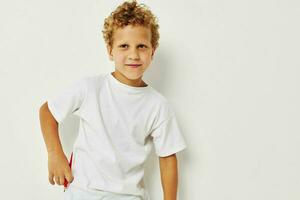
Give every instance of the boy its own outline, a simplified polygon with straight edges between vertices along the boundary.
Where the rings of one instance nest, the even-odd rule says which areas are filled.
[[[153,142],[156,153],[159,157],[160,172],[164,195],[164,200],[176,200],[177,188],[177,164],[176,153],[186,148],[186,143],[179,129],[174,112],[167,100],[153,88],[142,80],[143,74],[149,66],[158,45],[159,34],[156,19],[150,10],[134,1],[123,3],[105,20],[103,34],[110,60],[114,62],[115,68],[114,72],[90,76],[77,81],[60,95],[45,102],[40,109],[40,120],[43,136],[47,147],[48,155],[49,183],[63,185],[65,180],[69,183],[64,199],[88,199],[149,200],[149,195],[144,186],[143,178],[144,174],[144,164],[150,152]],[[58,135],[58,126],[69,114],[74,114],[80,117],[79,133],[75,142],[70,163],[64,153]]]

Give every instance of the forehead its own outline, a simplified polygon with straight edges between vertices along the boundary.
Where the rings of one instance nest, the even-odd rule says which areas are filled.
[[[143,42],[150,43],[151,39],[151,31],[149,27],[128,25],[123,28],[119,28],[114,30],[114,37],[113,35],[114,42],[120,43],[121,42]]]

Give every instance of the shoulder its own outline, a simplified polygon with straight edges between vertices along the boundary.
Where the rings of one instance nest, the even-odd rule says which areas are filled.
[[[93,75],[86,76],[80,79],[79,82],[83,82],[81,83],[83,84],[88,88],[94,88],[98,86],[102,85],[103,82],[107,74],[105,73],[99,73],[101,74]]]
[[[161,106],[163,107],[167,107],[170,106],[167,97],[152,87],[151,87],[150,91],[152,98],[155,102],[156,103]]]
[[[170,103],[168,99],[164,95],[153,88],[151,88],[151,96],[150,98],[154,106],[154,110],[156,110],[157,115],[156,117],[158,121],[163,121],[171,117],[171,116],[175,115],[174,111],[171,104]]]
[[[106,75],[106,73],[98,73],[100,74],[93,75],[89,75],[82,78],[81,80],[92,83],[93,82],[95,82],[100,81],[104,79]]]
[[[157,103],[161,103],[163,104],[167,102],[167,98],[161,93],[157,90],[149,85],[149,95],[151,100],[156,102]]]

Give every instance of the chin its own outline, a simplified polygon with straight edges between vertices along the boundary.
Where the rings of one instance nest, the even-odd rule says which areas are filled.
[[[128,70],[126,69],[121,69],[121,70],[116,68],[115,71],[118,71],[116,72],[120,73],[128,79],[133,80],[135,80],[141,78],[143,76],[143,72],[141,71],[142,72]]]

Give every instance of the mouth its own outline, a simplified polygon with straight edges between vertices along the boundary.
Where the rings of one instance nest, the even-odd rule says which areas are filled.
[[[126,66],[128,66],[132,68],[136,68],[142,65],[143,64],[126,64]]]

